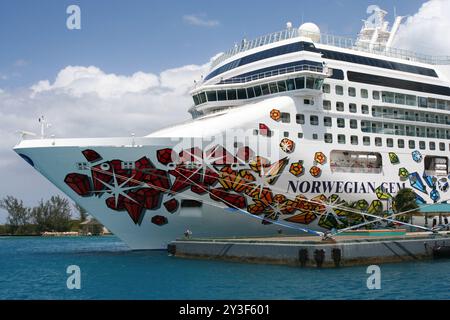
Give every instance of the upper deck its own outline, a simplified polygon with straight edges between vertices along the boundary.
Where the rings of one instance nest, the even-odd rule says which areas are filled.
[[[285,40],[296,38],[302,36],[315,38],[315,43],[353,50],[356,51],[405,60],[411,62],[416,62],[434,65],[450,65],[450,56],[435,56],[417,53],[412,51],[394,48],[382,43],[378,43],[372,44],[368,42],[364,42],[357,39],[332,35],[323,33],[313,33],[304,30],[300,31],[296,28],[287,28],[287,29],[262,36],[250,41],[244,39],[239,46],[237,43],[233,48],[224,53],[212,62],[211,71],[230,58],[238,54],[249,50]]]

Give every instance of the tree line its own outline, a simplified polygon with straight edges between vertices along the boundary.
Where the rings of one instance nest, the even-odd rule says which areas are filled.
[[[57,232],[78,231],[80,228],[80,223],[86,221],[88,214],[82,207],[76,204],[74,206],[78,214],[78,219],[75,219],[72,214],[72,206],[68,199],[56,195],[45,201],[43,200],[39,201],[37,205],[33,207],[29,207],[25,206],[22,200],[12,196],[7,196],[0,200],[0,208],[6,210],[8,214],[5,225],[0,227],[0,234],[19,235],[39,235],[45,232]]]

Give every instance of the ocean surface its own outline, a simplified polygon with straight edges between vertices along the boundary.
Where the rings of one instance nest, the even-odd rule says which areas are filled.
[[[333,269],[305,269],[283,266],[247,264],[228,262],[189,260],[171,257],[165,252],[144,251],[136,252],[130,251],[124,243],[114,236],[98,237],[45,238],[37,237],[0,237],[0,299],[298,299],[302,300],[313,299],[450,299],[450,260],[381,265],[381,290],[368,290],[366,283],[368,276],[366,267],[357,267]],[[68,290],[66,282],[69,276],[66,272],[69,265],[78,265],[81,272],[81,289]]]

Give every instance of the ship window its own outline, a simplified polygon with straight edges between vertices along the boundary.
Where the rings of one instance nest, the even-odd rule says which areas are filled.
[[[346,143],[346,139],[345,135],[339,134],[338,137],[338,143],[340,144],[344,144]]]
[[[290,123],[290,114],[288,113],[282,112],[281,115],[281,119],[282,123]]]
[[[254,129],[253,131],[253,135],[257,136],[258,134],[259,136],[259,130],[258,129]]]
[[[436,99],[430,98],[428,98],[428,108],[434,108],[432,109],[436,108]]]
[[[260,86],[255,86],[257,87],[254,87],[255,96],[258,97],[262,95],[262,91]]]
[[[342,102],[336,102],[336,110],[342,112],[344,111],[344,103]]]
[[[413,140],[409,140],[408,143],[410,149],[415,149],[415,141]]]
[[[236,100],[237,96],[236,91],[236,89],[228,89],[227,92],[227,99],[230,100]]]
[[[431,150],[435,150],[436,149],[435,142],[429,142],[429,149]]]
[[[305,105],[312,105],[313,104],[310,99],[304,99],[303,101]]]
[[[361,110],[362,108],[362,114],[369,114],[369,107],[366,105],[362,105]]]
[[[332,172],[360,173],[372,173],[376,174],[381,173],[382,167],[382,158],[381,154],[377,153],[369,152],[364,152],[342,151],[333,150],[330,154],[330,167]]]
[[[261,84],[262,93],[263,95],[267,95],[270,94],[269,88],[268,84],[263,84],[262,86]]]
[[[425,141],[419,141],[419,149],[424,150],[426,149],[426,145]]]
[[[327,100],[323,100],[323,109],[326,110],[331,110],[331,101]]]
[[[325,134],[324,135],[324,139],[325,143],[331,143],[333,142],[333,138],[332,134],[327,133]]]
[[[218,93],[218,99],[219,101],[223,101],[227,100],[226,95],[226,90],[219,90]]]
[[[343,95],[343,87],[338,85],[335,87],[336,94],[339,95]]]
[[[319,125],[319,120],[318,116],[310,116],[310,124],[315,126]]]
[[[255,95],[253,87],[249,87],[251,88],[247,88],[247,95],[249,99],[254,98],[255,96]]]
[[[338,128],[345,128],[345,119],[342,118],[338,118],[337,120],[337,124]]]
[[[349,87],[348,90],[348,95],[352,97],[355,97],[356,95],[356,89],[353,87]]]
[[[297,114],[296,117],[296,122],[299,124],[304,124],[305,122],[305,118],[303,114]]]
[[[397,144],[398,144],[398,148],[404,148],[405,146],[405,141],[402,139],[398,139]]]
[[[316,134],[315,132],[312,136],[313,140],[317,140],[318,138],[317,132]]]
[[[300,77],[295,79],[296,88],[297,90],[302,89],[306,88],[305,87],[305,79],[304,77]]]
[[[206,100],[206,94],[203,92],[202,91],[199,95],[199,99],[201,104],[208,102]]]
[[[402,105],[406,104],[406,96],[404,94],[396,93],[395,94],[395,103],[398,104],[402,104]]]
[[[357,129],[358,125],[357,127],[357,120],[353,119],[351,119],[350,122],[350,128],[353,129]]]
[[[382,145],[382,139],[380,137],[376,137],[375,140],[375,144],[377,147],[381,147]]]
[[[278,92],[278,90],[277,83],[274,82],[269,84],[271,94],[279,93]]]
[[[246,90],[244,89],[238,89],[237,91],[238,95],[238,99],[242,100],[243,99],[247,99],[247,97]]]
[[[445,143],[441,143],[443,142],[439,143],[439,150],[441,151],[445,151]]]
[[[309,89],[314,89],[314,78],[308,77],[306,79],[306,88]]]
[[[289,137],[289,132],[285,131],[284,133],[284,137],[287,138]]]
[[[349,111],[352,113],[357,113],[357,108],[356,104],[352,103],[349,105]]]
[[[410,106],[417,106],[417,97],[413,95],[406,95],[406,104]]]
[[[356,136],[352,135],[351,138],[351,144],[354,145],[358,145],[358,136]]]
[[[278,88],[279,92],[283,92],[286,91],[286,85],[285,81],[278,81]]]
[[[208,101],[217,101],[217,92],[215,91],[208,91],[207,94]]]
[[[388,138],[387,140],[386,138],[386,143],[387,147],[388,147],[392,148],[394,145],[393,140],[392,138]]]
[[[324,93],[330,93],[330,85],[328,84],[323,84],[323,88],[322,88]]]
[[[324,126],[327,127],[332,127],[332,121],[331,117],[324,117]]]
[[[364,98],[368,98],[368,90],[366,89],[361,89],[361,97]]]
[[[303,133],[298,132],[300,133],[298,133],[298,138],[301,139],[303,138]]]
[[[448,158],[446,157],[426,156],[424,160],[425,166],[425,173],[430,176],[446,176],[448,172]]]
[[[373,91],[372,94],[373,99],[375,100],[379,100],[380,98],[380,92],[378,91]]]
[[[184,199],[182,200],[181,201],[181,207],[184,208],[193,208],[202,207],[202,202],[194,200],[188,199]]]
[[[363,145],[366,146],[370,146],[370,138],[371,137],[365,136],[363,138]]]
[[[288,79],[287,81],[286,79],[287,86],[287,90],[292,91],[290,90],[295,90],[295,83],[293,79]]]
[[[384,92],[383,90],[382,95],[382,102],[389,103],[395,103],[395,94],[390,92]]]
[[[419,97],[418,99],[418,103],[419,107],[426,108],[427,108],[428,104],[427,98],[423,97]]]
[[[193,96],[194,104],[197,105],[199,104],[199,100],[197,95],[195,95]]]

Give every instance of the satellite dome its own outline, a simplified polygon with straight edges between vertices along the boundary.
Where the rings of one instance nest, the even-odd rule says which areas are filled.
[[[299,28],[299,35],[301,36],[310,38],[311,40],[315,42],[319,42],[320,40],[320,29],[316,24],[307,22],[309,23],[307,23],[302,24]]]

